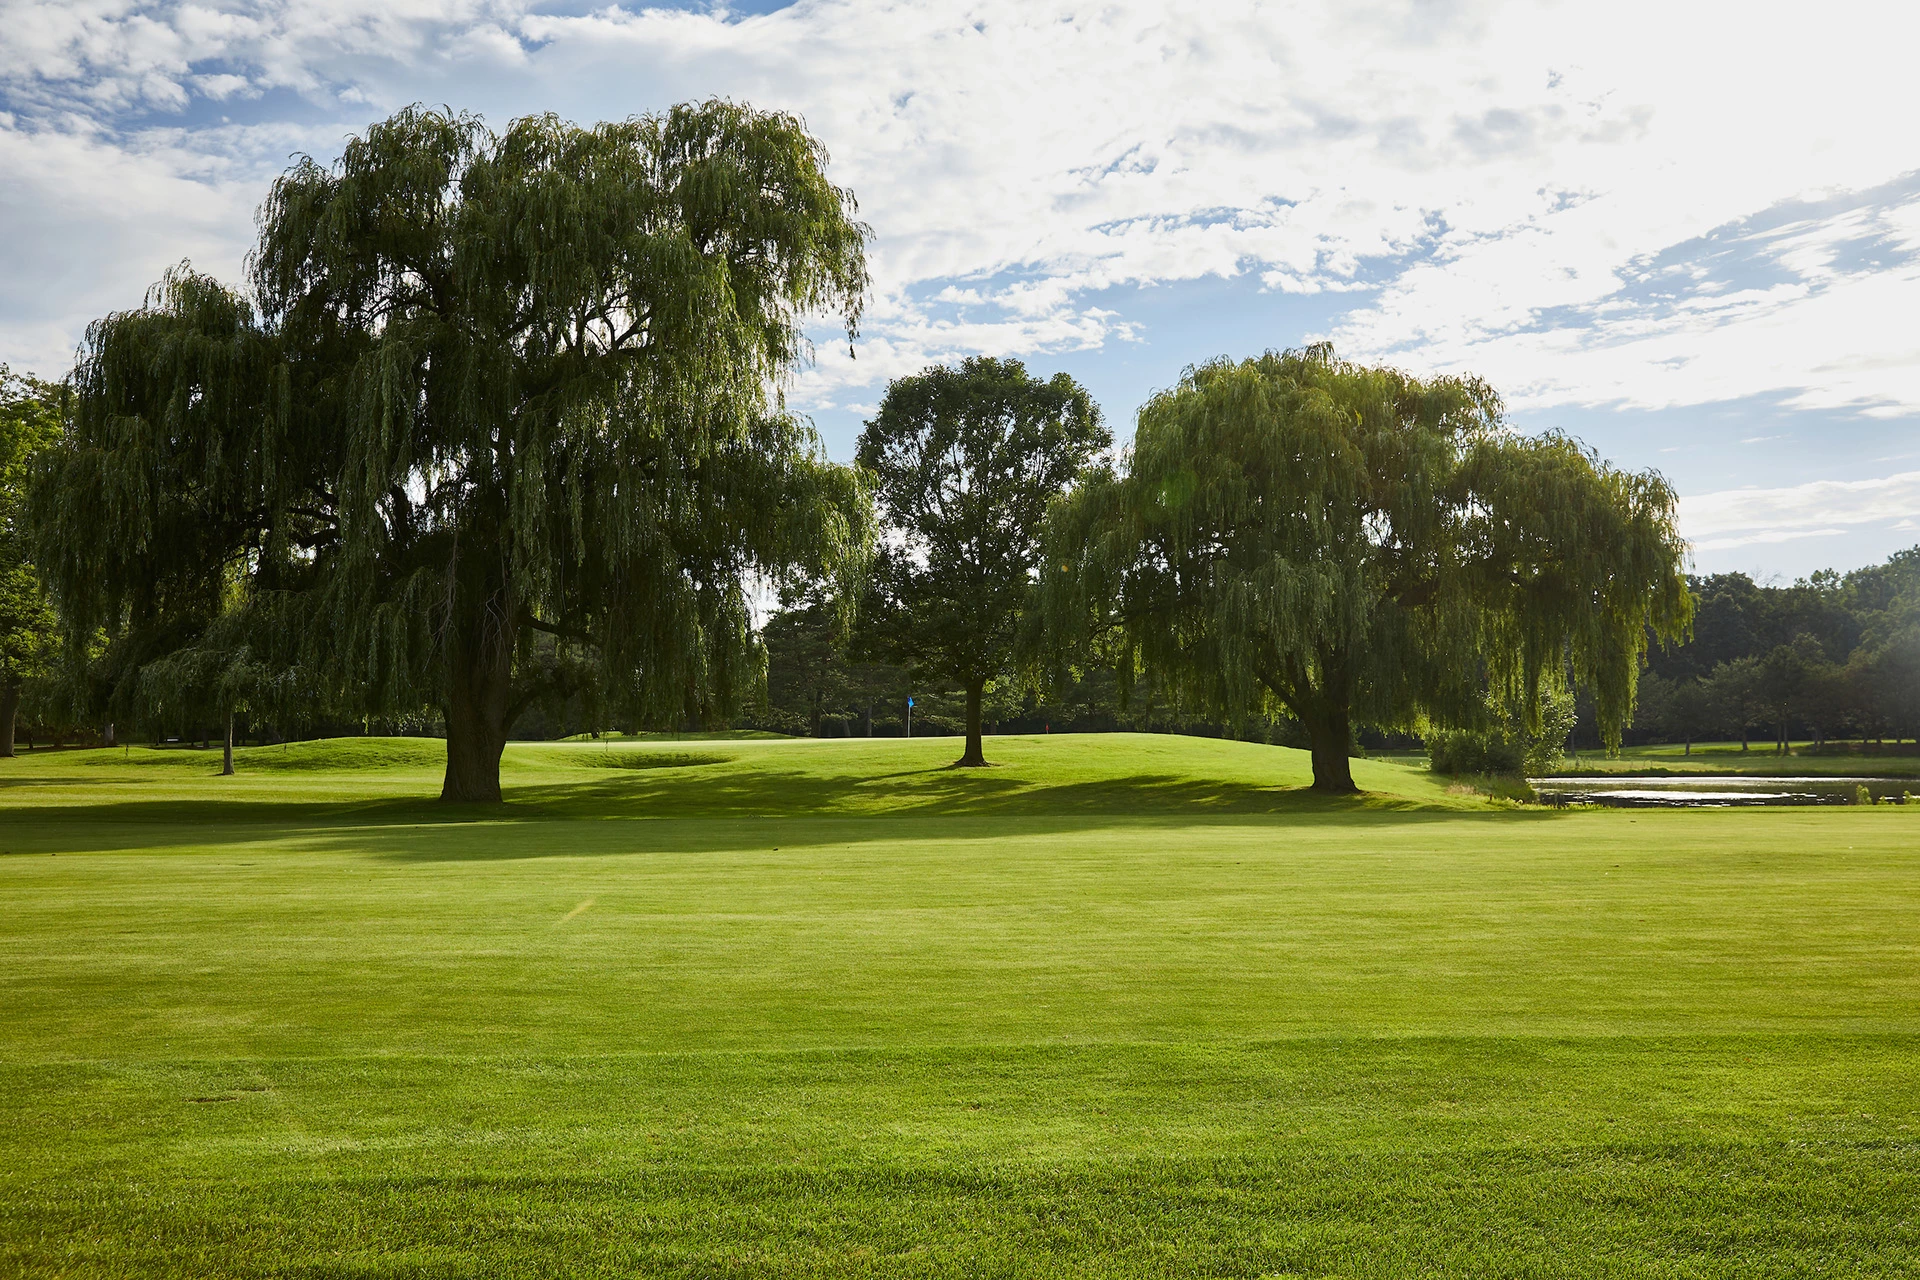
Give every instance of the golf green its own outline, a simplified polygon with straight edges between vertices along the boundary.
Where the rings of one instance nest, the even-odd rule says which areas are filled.
[[[989,738],[989,770],[952,771],[953,739],[513,744],[499,808],[439,806],[437,742],[346,740],[241,751],[239,777],[217,778],[210,753],[142,750],[47,753],[0,766],[0,1276],[1812,1276],[1920,1274],[1920,805],[1711,811],[1544,811],[1494,805],[1397,764],[1355,762],[1364,798],[1312,796],[1302,752],[1164,735]]]

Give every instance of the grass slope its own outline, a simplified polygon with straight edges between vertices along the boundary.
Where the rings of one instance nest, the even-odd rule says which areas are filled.
[[[465,811],[436,806],[438,744],[378,738],[241,752],[239,778],[188,752],[59,753],[0,767],[0,1275],[766,1275],[1914,1275],[1920,1251],[1920,814],[1908,808],[1568,813],[1498,809],[1446,793],[1420,771],[1362,762],[1362,801],[1311,797],[1299,752],[1208,740],[1116,735],[989,740],[995,770],[947,771],[952,741],[525,744],[508,749],[506,806]]]

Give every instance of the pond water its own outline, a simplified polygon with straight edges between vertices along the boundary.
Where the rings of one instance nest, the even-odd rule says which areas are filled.
[[[1734,806],[1856,804],[1857,789],[1864,786],[1875,801],[1900,800],[1904,792],[1920,789],[1920,779],[1899,779],[1825,776],[1811,777],[1714,776],[1692,775],[1656,777],[1588,776],[1554,776],[1528,779],[1541,801],[1550,804],[1582,803],[1624,807],[1730,807]]]

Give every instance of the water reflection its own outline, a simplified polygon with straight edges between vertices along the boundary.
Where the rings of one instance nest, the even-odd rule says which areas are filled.
[[[1541,801],[1550,804],[1595,804],[1622,807],[1720,807],[1774,805],[1858,804],[1862,787],[1873,802],[1901,801],[1908,790],[1920,785],[1920,780],[1821,776],[1812,777],[1710,776],[1695,775],[1682,777],[1554,776],[1528,779]]]

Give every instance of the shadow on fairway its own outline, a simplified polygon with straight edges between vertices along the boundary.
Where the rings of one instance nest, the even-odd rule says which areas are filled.
[[[0,835],[0,854],[105,853],[133,849],[158,853],[220,845],[265,843],[350,830],[398,830],[418,825],[442,828],[481,822],[497,822],[513,816],[508,806],[452,806],[427,797],[358,802],[292,801],[225,797],[200,800],[129,800],[66,805],[39,805],[5,814],[6,835]]]
[[[1330,797],[1306,788],[1147,773],[1055,782],[1043,781],[1014,772],[957,771],[942,765],[877,773],[834,775],[767,768],[691,771],[522,785],[511,788],[510,805],[533,805],[555,816],[716,818],[763,816],[858,816],[875,817],[1050,816],[1072,813],[1114,816],[1244,814],[1350,814],[1356,812],[1458,812],[1458,808],[1382,793]]]
[[[1292,824],[1390,825],[1431,821],[1553,821],[1556,811],[1451,807],[1386,795],[1326,796],[1304,788],[1271,788],[1151,774],[1056,784],[955,774],[939,767],[878,776],[784,778],[764,772],[682,775],[670,781],[630,776],[511,787],[500,805],[453,805],[423,796],[356,802],[261,800],[233,796],[200,800],[141,800],[42,807],[20,812],[15,832],[0,845],[15,853],[107,852],[291,841],[304,848],[360,849],[383,857],[425,861],[612,855],[658,849],[696,851],[900,840],[902,821],[917,824],[913,835],[974,837],[983,821],[1017,818],[1022,833],[1073,832],[1109,825],[1187,826],[1261,818]],[[619,830],[556,830],[613,821]]]
[[[1019,761],[993,771],[953,770],[944,761],[904,763],[796,752],[795,763],[691,751],[574,758],[536,756],[507,769],[505,804],[447,805],[435,799],[436,780],[422,772],[415,795],[356,796],[355,771],[302,779],[292,791],[143,796],[139,781],[71,774],[5,783],[86,786],[84,803],[36,802],[12,810],[0,852],[43,853],[151,850],[276,843],[410,860],[460,860],[760,848],[918,838],[942,829],[964,839],[989,834],[980,823],[1015,819],[1020,833],[1070,832],[1117,825],[1187,826],[1254,819],[1293,824],[1395,824],[1431,821],[1550,821],[1553,811],[1495,809],[1472,797],[1444,797],[1427,778],[1408,772],[1404,782],[1413,797],[1384,791],[1332,797],[1298,785],[1298,770],[1281,785],[1233,760],[1220,777],[1113,760]],[[384,763],[420,764],[414,743],[374,743]]]
[[[1017,817],[1012,823],[998,815],[927,815],[907,824],[896,816],[742,817],[734,819],[616,820],[591,831],[573,823],[500,823],[455,834],[422,826],[382,830],[374,842],[342,833],[328,845],[363,849],[381,860],[412,863],[478,862],[647,855],[651,853],[761,853],[864,844],[980,840],[1081,835],[1104,830],[1165,830],[1171,841],[1186,840],[1208,826],[1227,827],[1259,824],[1282,828],[1339,826],[1353,832],[1415,823],[1473,821],[1555,821],[1563,815],[1548,811],[1483,812],[1377,809],[1276,814],[1092,814]]]

